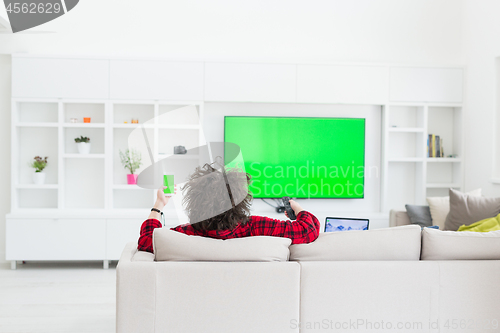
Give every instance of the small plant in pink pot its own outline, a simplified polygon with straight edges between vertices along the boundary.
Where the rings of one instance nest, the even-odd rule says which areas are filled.
[[[141,166],[141,155],[139,151],[133,149],[131,150],[127,149],[125,152],[119,151],[121,162],[124,168],[130,171],[130,174],[127,174],[127,182],[132,185],[137,183],[137,175],[133,173]]]

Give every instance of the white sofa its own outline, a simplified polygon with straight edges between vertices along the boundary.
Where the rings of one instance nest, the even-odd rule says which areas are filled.
[[[408,215],[406,211],[392,210],[391,209],[389,216],[389,226],[392,227],[407,225],[411,225],[411,222]]]
[[[380,230],[323,234],[314,243],[290,246],[290,262],[194,262],[154,261],[153,254],[136,251],[136,244],[129,243],[124,250],[117,268],[117,332],[218,332],[348,332],[352,331],[367,332],[490,332],[500,319],[500,260],[420,260],[421,236],[420,228],[414,225]],[[439,257],[439,237],[450,237],[451,242],[464,240],[446,231],[424,231],[424,246]],[[500,234],[495,232],[485,241],[494,243],[495,258],[499,259]],[[479,250],[475,257],[479,258],[488,248],[478,246]],[[481,241],[480,235],[471,235],[473,242]]]

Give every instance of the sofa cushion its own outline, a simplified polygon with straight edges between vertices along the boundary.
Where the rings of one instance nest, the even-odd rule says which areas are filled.
[[[144,251],[136,251],[133,256],[131,260],[131,261],[138,262],[153,262],[154,260],[154,254]]]
[[[450,211],[450,196],[444,197],[427,197],[427,201],[429,205],[433,225],[437,225],[441,230],[445,230],[445,221],[447,216]],[[482,191],[481,189],[478,189],[465,193],[472,196],[481,196]]]
[[[468,195],[452,189],[449,190],[450,202],[450,211],[446,219],[444,230],[449,230],[456,231],[462,225],[469,225],[484,219],[494,217],[500,213],[500,198],[479,197]]]
[[[364,231],[349,231],[341,232],[321,233],[316,241],[308,244],[298,244],[290,246],[290,260],[305,261],[368,261],[373,260],[378,261],[401,260],[419,260],[420,256],[421,238],[421,229],[417,224],[397,227]]]
[[[488,260],[486,259],[496,260],[500,259],[500,231],[495,231],[483,233],[464,231],[465,232],[447,231],[443,231],[434,229],[424,228],[422,231],[422,251],[421,260]]]
[[[405,205],[408,215],[412,224],[414,224],[418,225],[423,228],[423,227],[427,227],[432,226],[432,219],[430,211],[429,206],[410,205],[406,204],[408,205]]]
[[[287,261],[289,257],[289,247],[292,239],[267,236],[256,236],[223,240],[197,236],[192,236],[164,228],[156,228],[153,233],[153,245],[155,256],[155,261]]]

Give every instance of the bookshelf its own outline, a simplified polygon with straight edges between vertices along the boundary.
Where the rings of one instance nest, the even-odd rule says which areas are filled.
[[[87,215],[91,210],[101,211],[149,209],[156,191],[141,188],[136,185],[128,185],[126,176],[127,172],[121,165],[118,151],[127,149],[136,142],[142,144],[141,150],[143,165],[136,173],[140,173],[145,167],[151,164],[145,150],[142,129],[144,127],[153,150],[154,161],[173,156],[173,146],[182,145],[189,149],[205,144],[200,125],[200,118],[203,111],[202,102],[148,101],[82,100],[62,99],[52,100],[34,99],[12,99],[12,147],[12,212],[49,212],[55,210],[71,211],[84,209]],[[48,164],[45,170],[46,178],[44,185],[34,185],[32,179],[33,169],[28,165],[36,155],[48,157]],[[74,139],[82,135],[89,137],[92,146],[89,154],[79,154]],[[199,158],[193,155],[178,155],[174,158],[185,159],[196,167]],[[91,123],[83,123],[83,117],[91,117]],[[138,120],[140,124],[131,124],[132,118]],[[71,122],[71,118],[76,118],[78,122]]]
[[[378,65],[335,63],[289,64],[252,62],[248,63],[71,56],[55,56],[19,54],[12,57],[12,70],[11,211],[6,217],[6,259],[12,261],[14,268],[16,260],[105,260],[117,260],[125,243],[137,240],[138,231],[154,197],[154,191],[126,184],[126,172],[121,165],[118,152],[133,144],[142,151],[145,133],[152,149],[153,160],[172,158],[172,148],[178,144],[188,148],[204,144],[202,128],[205,104],[210,108],[205,127],[209,138],[219,138],[223,128],[218,120],[222,113],[250,115],[254,105],[272,105],[272,114],[287,116],[298,105],[326,108],[332,105],[372,106],[374,110],[368,113],[367,138],[374,138],[376,149],[367,150],[372,166],[379,170],[366,184],[367,195],[363,200],[341,201],[346,216],[370,217],[377,227],[388,226],[388,210],[409,203],[423,203],[427,195],[444,193],[449,186],[463,188],[462,107],[462,102],[463,68],[454,66],[426,67],[396,64]],[[456,159],[428,159],[425,154],[424,137],[433,132],[444,136],[446,149],[458,155]],[[49,156],[45,185],[34,185],[28,162],[36,155]],[[89,156],[79,155],[74,142],[76,135],[90,136],[92,145]],[[190,171],[200,157],[194,154],[173,157]],[[165,211],[167,227],[178,224],[183,217],[173,209]],[[69,234],[76,234],[75,243],[61,251],[54,243]],[[256,214],[271,214],[264,204],[257,207]],[[325,207],[323,219],[332,206],[318,202],[310,204]],[[355,116],[346,109],[338,112],[345,117]],[[92,118],[90,123],[82,123],[83,116]],[[297,116],[309,114],[296,108]],[[137,119],[140,125],[130,123],[132,118]],[[72,122],[71,118],[79,118],[79,123]],[[143,153],[143,161],[150,156]]]
[[[419,104],[388,104],[383,107],[382,179],[382,211],[387,211],[391,209],[404,209],[404,204],[413,204],[426,205],[426,197],[433,196],[447,196],[449,187],[463,191],[463,113],[461,104],[423,103]],[[439,135],[443,139],[444,157],[427,157],[427,139],[429,134]],[[452,154],[457,157],[445,157]]]

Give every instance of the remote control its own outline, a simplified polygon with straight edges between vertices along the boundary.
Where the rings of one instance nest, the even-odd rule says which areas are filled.
[[[289,201],[291,198],[286,196],[282,198],[285,209],[290,220],[296,220],[296,216],[293,210],[290,205]]]

